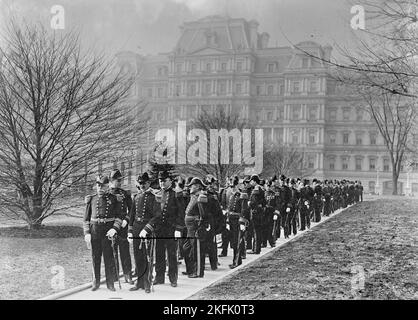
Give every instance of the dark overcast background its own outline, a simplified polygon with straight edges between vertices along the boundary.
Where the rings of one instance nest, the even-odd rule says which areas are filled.
[[[321,44],[327,43],[334,45],[336,41],[343,44],[350,40],[353,31],[350,27],[350,20],[352,16],[350,9],[352,4],[347,0],[60,0],[0,0],[0,24],[4,26],[7,20],[11,15],[33,21],[40,21],[48,25],[52,16],[50,12],[52,5],[62,5],[65,10],[65,25],[68,30],[76,26],[81,32],[83,40],[87,43],[97,48],[105,48],[110,55],[122,50],[130,50],[145,54],[152,54],[171,51],[180,35],[179,26],[185,21],[192,21],[208,15],[228,15],[233,18],[256,19],[259,23],[259,32],[267,31],[270,35],[270,46],[289,46],[289,40],[294,43],[304,40],[314,40]]]

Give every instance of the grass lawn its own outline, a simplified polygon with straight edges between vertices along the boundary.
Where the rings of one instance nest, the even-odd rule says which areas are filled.
[[[0,266],[0,299],[36,299],[62,290],[54,289],[52,282],[54,275],[51,268],[56,265],[64,267],[64,284],[66,289],[91,281],[91,253],[86,247],[81,227],[67,226],[49,226],[44,234],[46,238],[28,238],[25,228],[0,229]],[[16,236],[9,237],[12,230]],[[57,238],[58,234],[65,238]]]
[[[191,299],[224,299],[228,300],[241,299],[409,299],[418,299],[418,199],[392,198],[387,200],[367,201],[356,205],[299,238],[272,252],[235,274],[195,294]],[[352,287],[352,282],[358,286]]]

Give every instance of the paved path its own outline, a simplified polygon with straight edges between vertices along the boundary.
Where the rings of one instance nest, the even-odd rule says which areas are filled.
[[[116,292],[107,291],[106,285],[102,283],[100,289],[94,292],[87,288],[88,284],[75,289],[79,292],[72,293],[73,289],[67,290],[64,292],[43,298],[44,299],[84,300],[102,300],[111,299],[140,300],[182,300],[187,298],[204,288],[247,266],[252,262],[258,259],[273,250],[276,250],[288,242],[298,238],[307,232],[311,232],[317,226],[334,217],[344,210],[340,209],[329,217],[323,217],[319,223],[311,223],[311,229],[298,232],[297,236],[292,236],[288,239],[281,238],[277,239],[276,248],[262,248],[261,254],[257,255],[247,253],[247,258],[243,260],[243,264],[235,269],[231,270],[228,266],[232,261],[232,249],[228,249],[228,256],[219,258],[220,265],[216,271],[211,271],[208,259],[206,259],[206,268],[204,278],[199,278],[191,279],[181,274],[185,269],[184,263],[179,265],[179,270],[178,287],[175,288],[171,287],[167,277],[165,284],[154,286],[154,292],[147,294],[142,290],[130,292],[129,288],[133,286],[126,284],[121,278],[122,289],[120,290],[117,283],[115,283]]]

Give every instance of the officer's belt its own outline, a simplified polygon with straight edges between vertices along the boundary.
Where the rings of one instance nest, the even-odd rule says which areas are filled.
[[[90,221],[90,222],[99,224],[104,223],[111,222],[115,221],[115,218],[92,218]]]
[[[149,221],[149,219],[145,219],[144,217],[139,218],[138,216],[135,220],[136,222],[140,222]]]
[[[186,215],[185,217],[185,221],[195,221],[200,219],[200,216],[198,215],[193,216],[189,215]]]
[[[238,217],[242,214],[235,212],[231,212],[230,210],[229,215],[230,216],[236,216]]]

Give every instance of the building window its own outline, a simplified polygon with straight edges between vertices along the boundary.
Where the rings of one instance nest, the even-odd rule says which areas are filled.
[[[163,96],[163,88],[158,88],[158,89],[157,93],[158,91],[157,95],[158,93],[158,98],[164,97]]]
[[[389,164],[389,159],[384,159],[383,166],[383,171],[388,172],[389,170],[390,165]]]
[[[181,91],[180,87],[181,89],[180,85],[176,85],[175,91],[175,95],[178,96],[180,95],[180,89]]]
[[[182,65],[181,64],[177,64],[176,67],[176,71],[177,73],[181,73],[182,69]]]
[[[222,71],[226,71],[227,65],[227,63],[222,63],[221,65],[221,69]]]
[[[308,167],[309,169],[313,169],[315,166],[315,156],[309,156],[308,159]]]
[[[196,64],[192,64],[191,67],[191,69],[192,73],[196,73],[197,71],[197,65]]]
[[[300,106],[292,106],[292,116],[291,120],[299,120],[300,118]]]
[[[330,144],[335,145],[336,143],[336,134],[334,133],[330,133],[329,136],[329,140]]]
[[[362,142],[362,136],[361,134],[357,134],[356,137],[356,145],[360,145],[364,144]]]
[[[299,137],[297,132],[293,132],[292,135],[292,144],[298,144],[299,142]]]
[[[331,109],[329,112],[329,120],[332,121],[336,121],[337,119],[337,110],[335,109]]]
[[[277,111],[276,120],[283,120],[284,118],[284,108],[282,107],[278,107]]]
[[[302,59],[302,68],[308,68],[309,66],[309,58],[306,57]]]
[[[280,86],[280,95],[284,95],[285,90],[285,86],[286,85],[282,84]]]
[[[158,76],[162,76],[163,74],[163,68],[159,67],[158,70]]]
[[[236,94],[241,94],[242,92],[242,87],[241,83],[237,83],[236,86]]]
[[[313,121],[317,119],[317,108],[315,107],[309,107],[308,120]]]
[[[316,133],[314,132],[310,132],[309,135],[309,144],[315,144],[316,138]]]
[[[219,84],[219,92],[221,95],[225,95],[226,93],[226,82],[224,81],[220,81]]]
[[[376,145],[376,137],[377,137],[376,133],[371,133],[370,136],[370,145]]]
[[[274,95],[273,94],[273,86],[271,85],[269,85],[267,90],[267,94],[270,96]]]
[[[175,119],[181,119],[181,107],[176,107],[174,111],[174,115]]]
[[[361,171],[362,169],[362,159],[360,158],[356,158],[355,163],[356,172],[357,171]]]
[[[147,92],[148,97],[152,97],[153,95],[153,90],[154,89],[150,88],[148,90],[148,94]]]
[[[369,161],[369,170],[371,171],[375,171],[376,169],[376,159],[374,158],[370,158]]]
[[[242,62],[237,62],[236,69],[237,72],[241,72],[242,70]]]
[[[343,144],[348,144],[349,142],[349,133],[343,133]]]
[[[308,90],[312,93],[313,92],[318,92],[318,85],[317,81],[310,81],[310,85],[309,89],[311,90]]]
[[[299,93],[300,91],[300,83],[299,81],[296,81],[292,82],[292,92],[295,93]]]
[[[268,111],[267,114],[267,121],[272,121],[273,119],[273,112],[272,111]]]
[[[261,95],[262,93],[262,91],[261,86],[256,86],[256,93],[257,95]]]
[[[348,159],[347,157],[343,157],[342,160],[342,170],[348,170]]]
[[[274,63],[269,63],[268,66],[268,72],[271,73],[275,71],[274,68],[275,70],[274,66],[275,67]]]
[[[350,120],[350,109],[345,108],[343,111],[343,120],[346,121]]]
[[[331,170],[335,170],[335,158],[330,158],[329,161],[329,169]]]
[[[207,72],[211,72],[212,70],[212,64],[211,63],[207,63],[206,66],[206,70]]]
[[[205,82],[204,91],[206,95],[210,95],[211,94],[211,90],[212,86],[210,82],[207,82],[206,84]]]

